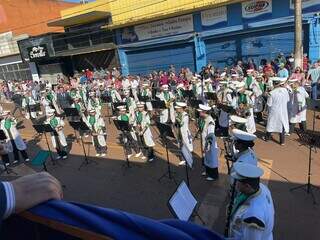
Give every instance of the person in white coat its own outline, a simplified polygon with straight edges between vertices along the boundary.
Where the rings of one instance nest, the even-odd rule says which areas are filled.
[[[25,115],[26,119],[33,119],[37,118],[37,111],[36,113],[35,108],[36,102],[32,96],[31,92],[25,92],[24,97],[22,100],[22,107],[24,110]]]
[[[263,170],[256,166],[242,162],[234,163],[234,171],[231,175],[236,181],[236,189],[238,193],[231,203],[232,208],[230,212],[228,218],[230,222],[228,230],[228,239],[247,240],[273,240],[274,215],[275,211],[271,194],[269,189],[264,184],[260,183],[260,178],[263,174]]]
[[[154,149],[155,144],[153,140],[153,136],[151,131],[150,128],[151,123],[149,114],[145,109],[145,103],[139,102],[137,104],[138,111],[136,111],[134,126],[137,134],[140,139],[143,154],[142,159],[144,160],[147,158],[150,163],[154,160]]]
[[[191,154],[193,151],[193,144],[192,137],[191,133],[189,129],[189,117],[186,111],[185,110],[187,106],[187,104],[183,102],[177,102],[175,107],[176,111],[176,115],[175,120],[176,118],[176,122],[175,124],[178,130],[178,138],[180,145],[180,149],[181,147],[185,146]],[[179,165],[184,165],[185,161],[183,160],[181,161],[180,161]]]
[[[144,98],[146,100],[142,100],[146,102],[146,106],[147,110],[151,112],[152,110],[153,112],[153,108],[151,103],[152,93],[150,89],[150,84],[146,83],[142,84],[142,89],[140,89],[140,97]]]
[[[129,112],[131,120],[132,119],[134,119],[135,115],[136,107],[137,109],[136,103],[133,97],[130,96],[130,94],[131,94],[129,89],[127,89],[123,91],[124,95],[124,98],[121,100],[126,103],[126,107],[128,112]]]
[[[201,146],[204,159],[205,172],[202,173],[202,175],[207,177],[206,180],[213,181],[217,179],[218,173],[218,151],[216,143],[216,140],[214,136],[215,130],[215,123],[213,119],[210,114],[211,107],[207,105],[199,104],[199,109],[198,109],[200,117],[199,128],[201,131],[201,142],[202,146]]]
[[[288,81],[291,85],[292,91],[290,95],[289,111],[290,131],[291,134],[294,130],[295,125],[298,123],[301,130],[304,131],[306,130],[306,120],[307,110],[306,99],[309,98],[309,94],[306,91],[304,87],[300,86],[301,82],[300,84],[297,79],[292,79]]]
[[[92,141],[92,143],[95,148],[96,152],[96,156],[106,156],[107,149],[106,136],[107,136],[105,123],[102,117],[97,112],[94,108],[93,108],[89,110],[89,114],[85,122],[91,131]]]
[[[10,115],[10,111],[3,111],[2,117],[3,117],[0,124],[0,129],[6,134],[4,135],[8,138],[4,141],[5,147],[6,145],[7,152],[13,152],[14,154],[14,159],[13,164],[14,164],[18,163],[20,159],[19,155],[19,151],[20,152],[25,161],[28,162],[29,160],[28,153],[27,155],[26,149],[27,147],[25,143],[21,137],[19,132],[16,127],[16,120],[11,116]],[[4,162],[8,167],[9,163],[9,158],[8,153],[1,156]]]
[[[169,89],[168,85],[163,85],[161,89],[161,91],[157,96],[160,100],[165,102],[166,108],[167,109],[162,110],[160,116],[160,122],[163,123],[167,123],[170,117],[171,122],[174,123],[175,123],[175,114],[174,107],[173,102],[174,104],[175,97],[173,93],[169,91]]]
[[[50,125],[54,130],[55,131],[50,133],[51,135],[51,141],[53,146],[56,150],[58,155],[56,158],[57,160],[62,158],[65,159],[67,158],[67,153],[66,149],[67,145],[66,137],[65,137],[63,129],[65,124],[64,125],[64,121],[59,117],[55,117],[55,111],[54,109],[50,109],[47,114],[47,119],[45,123]]]
[[[271,134],[275,132],[280,134],[280,144],[284,146],[285,140],[285,133],[289,133],[288,105],[290,99],[288,91],[284,86],[286,79],[276,77],[272,79],[275,88],[269,93],[268,101],[267,99],[268,113],[266,132],[266,135],[264,139],[266,141],[270,140]]]

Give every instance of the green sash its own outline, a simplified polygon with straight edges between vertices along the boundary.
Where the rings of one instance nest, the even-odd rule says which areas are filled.
[[[54,118],[50,120],[50,123],[51,127],[55,129],[58,125],[58,121],[55,116]]]
[[[94,126],[95,122],[96,124],[96,120],[95,116],[89,116],[89,124],[92,126]]]
[[[9,119],[5,119],[5,121],[4,126],[6,130],[9,130],[10,129],[12,125],[12,121]]]
[[[143,119],[143,114],[141,112],[137,112],[136,117],[137,124],[141,124]]]

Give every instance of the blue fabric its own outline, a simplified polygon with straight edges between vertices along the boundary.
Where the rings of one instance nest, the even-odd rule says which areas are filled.
[[[74,226],[116,239],[144,240],[146,239],[161,240],[168,239],[191,240],[200,239],[204,240],[208,239],[213,240],[223,239],[221,236],[201,226],[188,222],[176,220],[163,220],[159,221],[117,210],[98,207],[90,205],[75,203],[69,203],[62,201],[49,201],[30,210],[33,214],[61,222],[68,225]]]
[[[5,213],[7,206],[7,201],[6,194],[4,186],[2,182],[0,182],[0,225],[1,227],[1,222]]]

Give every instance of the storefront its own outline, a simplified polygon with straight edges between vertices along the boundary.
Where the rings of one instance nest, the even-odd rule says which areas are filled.
[[[261,0],[242,2],[181,16],[120,29],[116,30],[121,65],[124,74],[147,74],[154,70],[166,70],[170,64],[174,64],[176,68],[188,67],[192,70],[200,71],[202,66],[210,63],[220,68],[233,65],[239,59],[246,61],[250,58],[259,66],[261,59],[273,60],[280,52],[287,56],[294,52],[294,33],[293,0]],[[303,49],[313,61],[320,57],[320,50],[317,38],[320,42],[319,21],[319,16],[315,14],[320,11],[320,2],[316,0],[303,0]]]

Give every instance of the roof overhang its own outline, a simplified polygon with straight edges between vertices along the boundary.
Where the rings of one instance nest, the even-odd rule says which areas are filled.
[[[46,24],[50,27],[65,27],[79,25],[94,22],[100,20],[105,19],[111,16],[111,14],[110,12],[100,11],[91,11],[91,12],[66,18],[62,18],[58,20],[50,21]]]

